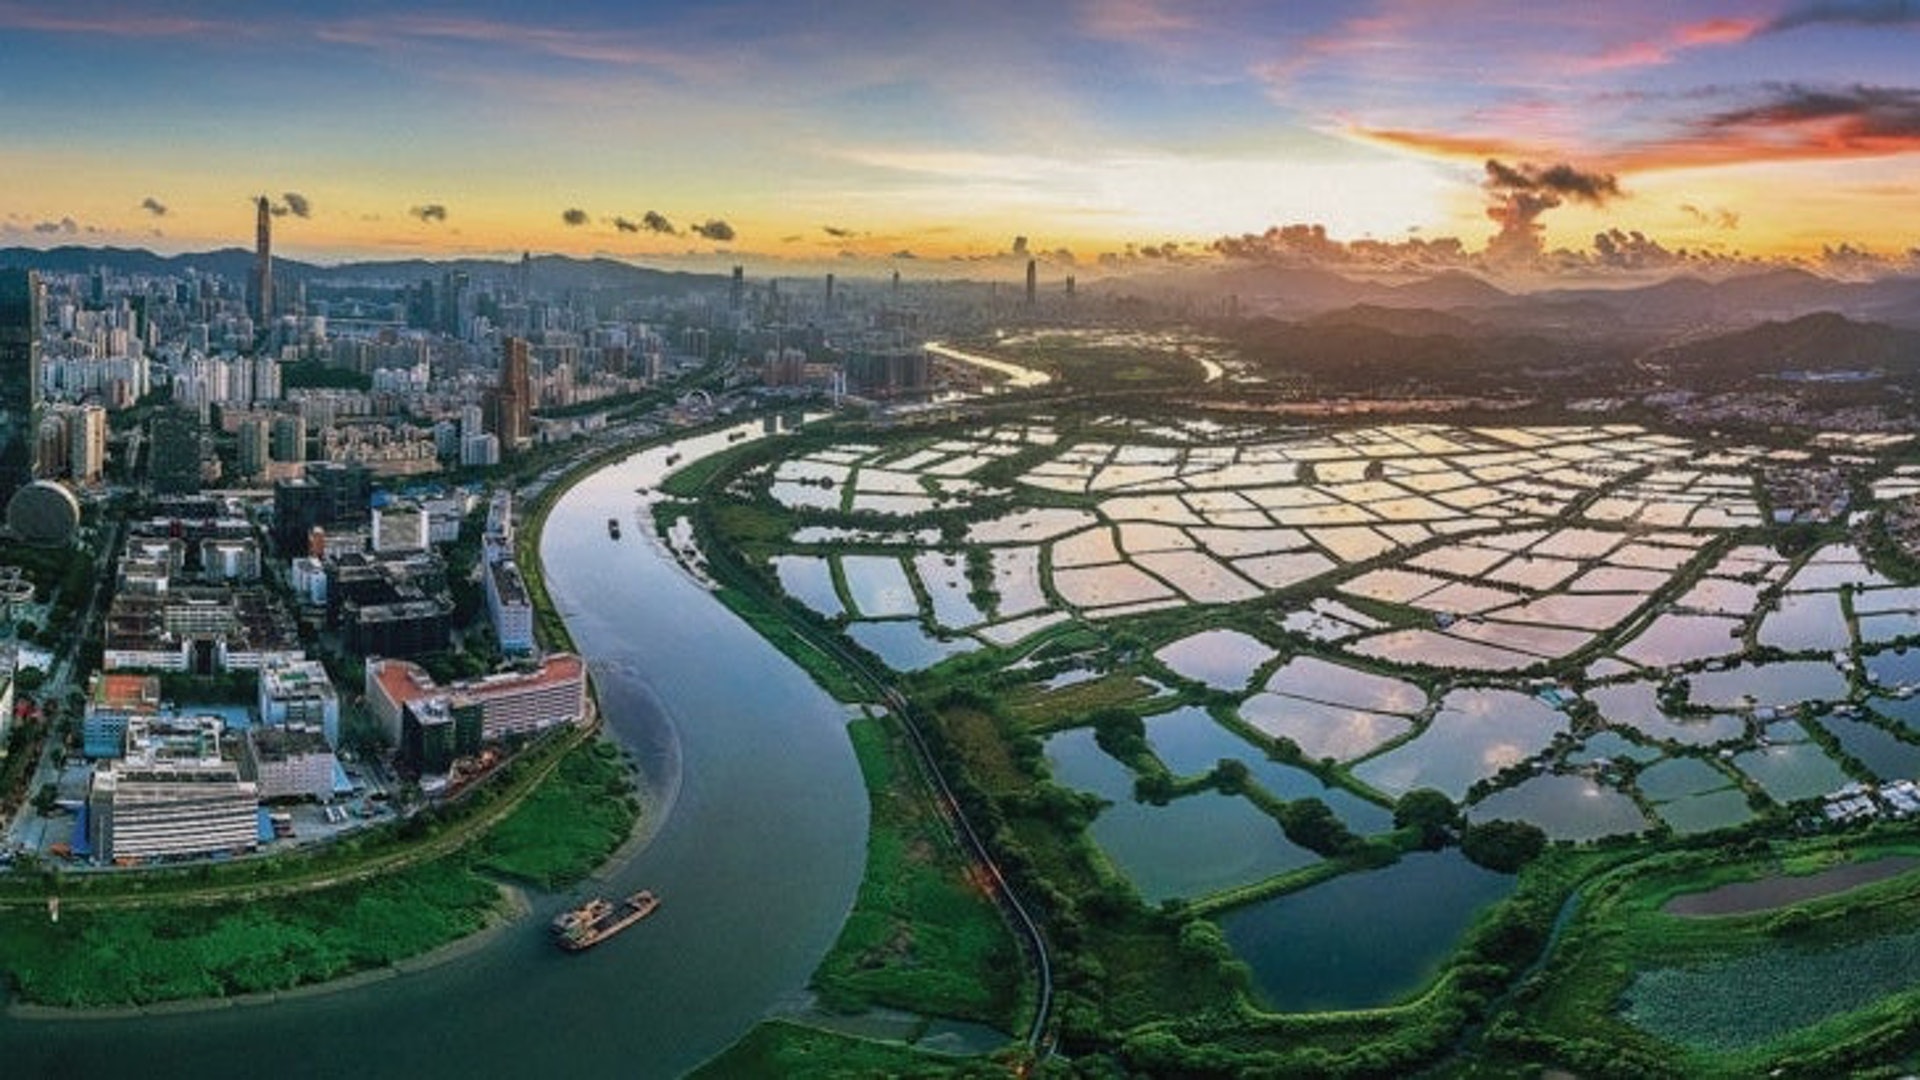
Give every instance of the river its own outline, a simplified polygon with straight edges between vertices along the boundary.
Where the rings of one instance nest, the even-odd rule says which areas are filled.
[[[169,1015],[41,1020],[0,1017],[0,1072],[9,1077],[86,1077],[132,1073],[147,1077],[402,1075],[415,1078],[526,1075],[627,1077],[676,1076],[723,1049],[771,1010],[792,1006],[838,931],[855,895],[864,860],[868,804],[839,705],[692,580],[650,538],[635,489],[659,483],[669,451],[659,447],[597,471],[562,497],[549,516],[541,547],[550,589],[592,671],[612,734],[637,755],[664,808],[654,836],[635,857],[567,897],[534,897],[534,913],[469,953],[427,969],[329,993]],[[583,892],[624,892],[644,886],[660,892],[663,907],[646,923],[588,953],[564,955],[546,939],[546,918]],[[678,449],[686,461],[731,443],[723,431]],[[609,516],[626,526],[619,542],[608,537]]]
[[[922,346],[926,353],[957,362],[968,364],[1008,378],[1007,386],[1011,389],[1028,389],[1046,385],[1052,381],[1052,376],[1046,372],[1007,361],[961,351],[937,342],[927,342]]]

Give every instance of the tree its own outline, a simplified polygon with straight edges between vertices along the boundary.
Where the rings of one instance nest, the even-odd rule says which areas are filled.
[[[1288,838],[1297,844],[1322,855],[1332,857],[1348,853],[1360,846],[1360,841],[1323,801],[1314,796],[1290,801],[1281,810],[1279,820]]]
[[[1213,784],[1223,794],[1236,795],[1245,791],[1250,779],[1250,772],[1245,763],[1237,759],[1222,759],[1218,761],[1212,773]]]
[[[1144,723],[1140,717],[1124,710],[1110,708],[1101,710],[1092,717],[1097,744],[1112,757],[1122,761],[1130,761],[1148,751]]]
[[[1397,801],[1394,808],[1394,823],[1396,828],[1412,830],[1417,834],[1421,847],[1431,850],[1445,846],[1458,823],[1459,813],[1452,801],[1443,792],[1430,788],[1418,788],[1408,792]]]
[[[1462,852],[1473,862],[1488,869],[1504,873],[1514,873],[1538,856],[1545,847],[1546,837],[1543,831],[1532,823],[1502,820],[1473,823],[1464,832],[1461,839]]]

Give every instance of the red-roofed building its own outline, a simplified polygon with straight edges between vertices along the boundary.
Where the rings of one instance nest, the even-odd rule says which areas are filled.
[[[403,660],[370,659],[366,668],[366,694],[369,707],[394,745],[428,772],[438,772],[455,757],[477,752],[477,743],[539,732],[564,723],[581,723],[587,715],[585,662],[573,654],[553,654],[531,670],[507,672],[441,687],[419,665]]]

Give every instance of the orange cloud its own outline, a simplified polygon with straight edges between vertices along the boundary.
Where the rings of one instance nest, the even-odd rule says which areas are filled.
[[[1754,19],[1716,18],[1680,26],[1656,39],[1633,41],[1592,57],[1574,62],[1575,70],[1588,73],[1661,65],[1674,61],[1680,52],[1701,47],[1735,44],[1749,39],[1766,30],[1766,24]]]
[[[1480,161],[1490,157],[1536,158],[1566,156],[1562,149],[1491,136],[1449,134],[1443,132],[1357,127],[1349,127],[1345,133],[1361,141],[1389,147],[1411,150],[1425,155],[1455,160]]]
[[[1492,136],[1426,130],[1353,127],[1347,133],[1358,140],[1449,160],[1472,161],[1492,157],[1545,158],[1574,156],[1598,168],[1619,172],[1708,167],[1751,163],[1878,158],[1920,152],[1920,89],[1858,86],[1836,90],[1777,83],[1765,88],[1759,101],[1680,121],[1674,135],[1609,146],[1576,147]]]

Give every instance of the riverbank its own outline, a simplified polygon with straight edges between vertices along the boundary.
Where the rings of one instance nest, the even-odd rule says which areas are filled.
[[[391,968],[405,968],[476,937],[475,950],[511,921],[512,903],[502,909],[500,875],[546,890],[582,879],[627,845],[638,830],[638,797],[608,798],[614,785],[631,790],[628,768],[614,747],[588,734],[558,753],[548,770],[524,782],[526,792],[443,855],[381,875],[253,900],[191,899],[157,903],[139,897],[137,881],[121,901],[97,897],[63,907],[60,922],[48,921],[42,907],[15,906],[0,913],[0,956],[5,956],[18,1007],[112,1012],[129,1007],[136,1016],[173,1002],[189,1009],[248,999],[269,1000],[306,988],[324,989]],[[434,830],[454,827],[424,820],[418,842],[431,843]],[[521,910],[529,907],[524,893],[515,890]],[[589,805],[593,813],[568,812]]]
[[[67,1008],[10,1000],[5,1009],[8,1016],[22,1020],[87,1022],[188,1014],[226,1009],[254,1007],[341,993],[384,981],[419,974],[468,956],[490,945],[517,922],[532,913],[532,906],[524,888],[499,882],[501,915],[482,929],[412,958],[399,960],[382,969],[366,970],[323,982],[306,984],[286,989],[233,996],[173,1000],[138,1006],[94,1008]]]

